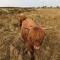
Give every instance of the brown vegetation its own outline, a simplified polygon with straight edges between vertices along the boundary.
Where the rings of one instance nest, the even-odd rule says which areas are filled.
[[[21,57],[22,53],[23,48],[24,50],[24,45],[22,41],[20,39],[20,26],[18,20],[16,18],[16,14],[18,10],[20,12],[24,10],[24,12],[28,18],[32,18],[35,22],[43,26],[44,27],[48,28],[48,29],[45,30],[46,34],[46,36],[44,40],[43,41],[42,45],[40,47],[41,49],[37,51],[35,50],[34,56],[35,54],[35,60],[60,60],[60,9],[54,8],[50,9],[52,8],[47,9],[49,8],[44,9],[46,8],[42,9],[41,7],[41,9],[31,10],[29,12],[23,9],[23,10],[19,8],[14,10],[14,8],[10,9],[12,8],[7,9],[9,8],[0,8],[0,12],[3,12],[1,13],[0,14],[0,60],[8,60],[6,59],[10,60],[8,59],[13,60],[22,60],[22,55]],[[25,60],[30,60],[30,58],[28,54],[27,53],[23,55]],[[13,9],[13,14],[12,12]],[[48,27],[53,27],[51,28]]]

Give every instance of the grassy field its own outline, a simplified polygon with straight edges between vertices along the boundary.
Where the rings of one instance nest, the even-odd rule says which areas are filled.
[[[21,13],[21,12],[25,13],[28,18],[32,18],[36,23],[41,25],[42,26],[46,28],[47,28],[49,29],[45,29],[46,35],[46,36],[41,46],[41,49],[37,51],[35,51],[35,60],[60,60],[60,9],[54,8],[55,9],[51,8],[47,9],[49,8],[44,9],[46,8],[42,9],[43,8],[37,9],[33,9],[29,10],[27,9],[13,8],[0,8],[0,60],[22,60],[22,55],[21,57],[22,53],[22,48],[23,49],[22,47],[24,46],[22,42],[20,40],[20,29],[18,20],[16,18],[16,13],[19,13],[17,12]],[[29,60],[29,55],[28,57],[26,53],[25,60]],[[20,51],[21,52],[18,56],[18,51]]]

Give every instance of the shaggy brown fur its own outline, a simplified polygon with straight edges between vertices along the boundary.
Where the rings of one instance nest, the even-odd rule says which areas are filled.
[[[23,21],[21,28],[21,35],[25,42],[27,39],[27,37],[30,29],[35,26],[35,23],[30,19],[25,19],[27,20]]]
[[[41,27],[36,26],[32,28],[29,32],[28,37],[28,41],[30,41],[29,44],[31,42],[33,47],[35,48],[33,49],[38,49],[42,43],[43,40],[45,36],[45,31],[44,33],[43,29],[39,28]]]
[[[21,37],[22,37],[22,39],[23,39],[24,43],[27,48],[30,49],[31,51],[30,50],[32,56],[34,56],[34,49],[39,49],[40,46],[45,36],[45,33],[42,28],[39,27],[41,27],[35,24],[35,22],[32,19],[29,19],[27,18],[23,20],[23,18],[22,17],[20,17],[21,21],[20,22],[22,25],[21,25]],[[32,59],[31,60],[34,60],[34,58],[32,57]],[[21,21],[23,21],[21,22]]]

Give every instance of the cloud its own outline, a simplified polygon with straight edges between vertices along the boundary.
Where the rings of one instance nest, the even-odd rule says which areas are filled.
[[[60,0],[0,0],[0,7],[31,7],[36,6],[34,7],[41,6],[45,6],[43,5],[48,6],[60,6]]]

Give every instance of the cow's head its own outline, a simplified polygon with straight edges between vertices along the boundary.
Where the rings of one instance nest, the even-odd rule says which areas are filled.
[[[42,42],[45,35],[43,34],[45,34],[44,31],[40,30],[42,29],[37,26],[35,27],[34,27],[30,30],[28,38],[28,40],[33,41],[31,42],[35,50],[36,49],[40,49],[40,46]]]
[[[20,27],[21,26],[23,21],[27,18],[24,13],[18,13],[17,16],[16,16],[20,23]]]

